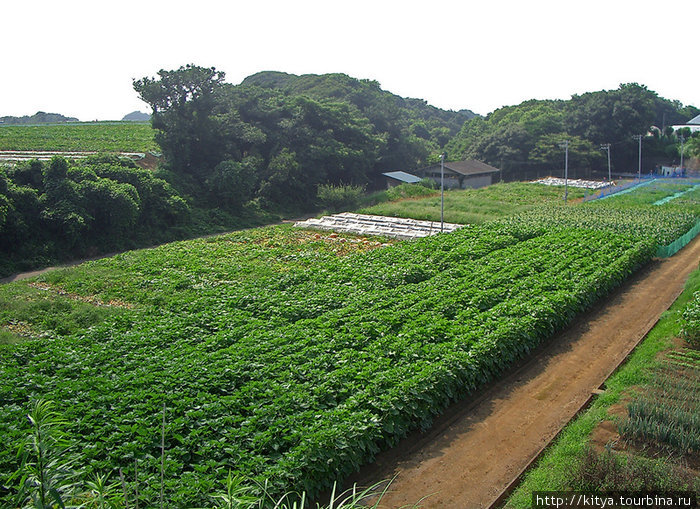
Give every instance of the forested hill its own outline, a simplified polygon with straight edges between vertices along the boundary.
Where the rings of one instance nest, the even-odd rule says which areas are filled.
[[[257,87],[282,92],[288,97],[305,97],[322,102],[346,103],[354,106],[372,127],[372,132],[385,140],[373,172],[368,175],[370,179],[379,172],[395,169],[409,170],[436,159],[443,146],[457,134],[466,121],[477,116],[474,112],[467,110],[454,111],[440,109],[430,105],[423,99],[404,98],[382,89],[377,81],[354,78],[343,73],[297,75],[274,71],[263,71],[247,77],[241,84],[240,88]]]
[[[424,99],[404,98],[382,89],[377,81],[357,79],[341,73],[318,75],[314,74],[298,75],[275,71],[264,71],[252,75],[243,80],[242,85],[255,85],[267,88],[277,88],[292,94],[301,94],[317,99],[328,99],[344,101],[353,104],[366,115],[372,115],[373,110],[385,108],[396,108],[402,116],[412,123],[434,133],[435,137],[444,140],[444,132],[435,132],[445,128],[449,129],[450,137],[457,133],[464,122],[478,115],[470,110],[443,110],[430,105]],[[425,134],[419,127],[418,132]]]
[[[76,122],[79,120],[74,117],[68,117],[61,114],[53,113],[48,113],[40,111],[33,115],[20,117],[12,116],[6,116],[0,117],[0,123],[9,124],[34,124],[49,123],[72,122]]]

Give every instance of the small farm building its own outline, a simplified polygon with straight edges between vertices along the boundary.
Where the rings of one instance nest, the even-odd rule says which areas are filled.
[[[674,125],[673,127],[674,131],[684,128],[689,128],[691,132],[700,131],[700,115],[699,115],[688,121],[686,124]]]
[[[411,184],[420,182],[422,180],[421,178],[406,172],[400,171],[396,171],[392,172],[381,173],[386,179],[386,185],[387,189],[406,183],[411,183]]]
[[[457,188],[461,189],[472,188],[476,189],[490,185],[493,183],[494,174],[500,173],[499,169],[477,160],[471,160],[448,162],[444,162],[444,184],[445,188]],[[441,165],[437,164],[415,171],[419,177],[429,178],[440,184],[441,178]]]

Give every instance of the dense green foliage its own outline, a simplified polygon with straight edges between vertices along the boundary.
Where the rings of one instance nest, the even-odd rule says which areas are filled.
[[[119,122],[93,122],[87,123],[36,125],[0,125],[0,150],[49,151],[84,151],[107,152],[143,152],[159,150],[154,140],[154,132],[149,123]]]
[[[30,298],[36,290],[52,292],[81,303],[111,303],[114,309],[59,331],[46,321],[18,318],[22,307],[7,306],[2,325],[24,323],[28,332],[51,337],[0,347],[0,429],[8,444],[17,444],[30,430],[22,417],[30,401],[42,398],[59,403],[87,470],[107,473],[120,466],[133,484],[133,464],[138,464],[141,503],[152,506],[160,492],[158,439],[165,405],[165,492],[171,506],[204,505],[228,470],[269,483],[272,494],[294,488],[315,493],[347,475],[413,429],[424,427],[448,404],[497,375],[606,294],[652,256],[660,239],[658,225],[671,217],[663,214],[655,224],[642,219],[631,229],[552,224],[551,216],[529,212],[519,218],[464,228],[456,232],[367,251],[371,243],[337,240],[283,226],[246,231],[127,253],[71,269],[47,273],[27,290],[22,282],[0,288],[2,299]],[[12,446],[0,451],[0,472],[11,472],[19,466]],[[585,213],[596,208],[588,204],[557,208]],[[489,192],[518,194],[512,186],[497,186]],[[664,211],[666,205],[628,205]],[[552,191],[532,184],[533,195]],[[77,306],[67,306],[63,314],[73,316]]]
[[[151,171],[137,168],[132,161],[111,156],[94,156],[74,165],[59,156],[46,163],[35,160],[0,171],[0,252],[3,258],[0,271],[6,273],[14,269],[46,264],[54,259],[98,253],[133,245],[139,237],[162,238],[159,232],[184,221],[190,211],[187,203],[163,180],[155,177]]]
[[[376,81],[355,79],[343,74],[311,75],[298,76],[285,73],[268,71],[255,74],[245,79],[242,84],[281,90],[291,95],[305,95],[318,100],[330,100],[350,103],[360,111],[374,126],[374,131],[380,134],[386,140],[386,144],[379,156],[377,171],[383,168],[396,169],[410,169],[415,167],[416,162],[422,162],[429,153],[437,154],[441,148],[455,135],[466,121],[477,116],[469,110],[447,111],[428,105],[424,100],[403,98],[382,90]]]
[[[267,207],[307,208],[314,202],[318,185],[365,185],[378,179],[382,170],[414,168],[438,151],[472,114],[468,112],[447,112],[429,106],[421,101],[403,99],[380,89],[376,82],[357,80],[344,75],[304,76],[299,77],[280,73],[263,73],[253,76],[236,86],[224,82],[224,74],[214,69],[189,65],[173,71],[160,71],[157,78],[144,78],[133,83],[136,91],[153,109],[152,123],[157,132],[156,137],[170,169],[191,179],[195,188],[210,180],[217,166],[226,161],[247,166],[247,181],[241,185],[253,191],[236,198],[242,200],[258,197]],[[233,175],[228,181],[234,187],[239,181]]]
[[[359,186],[341,185],[336,186],[320,184],[318,187],[317,195],[319,202],[324,209],[331,212],[339,212],[356,209],[364,193],[364,188]]]
[[[637,172],[638,148],[633,135],[645,135],[652,130],[653,135],[644,139],[643,173],[648,173],[658,164],[679,163],[679,143],[677,138],[662,128],[677,123],[683,123],[700,112],[697,108],[664,99],[643,86],[635,84],[623,84],[617,90],[593,92],[574,96],[569,101],[553,100],[529,100],[518,105],[499,108],[485,117],[477,117],[465,123],[459,134],[446,145],[449,160],[476,158],[502,169],[506,180],[533,178],[561,171],[564,167],[564,150],[560,146],[564,140],[569,140],[569,175],[578,178],[588,177],[596,169],[601,176],[607,174],[606,154],[599,149],[601,144],[611,144],[610,154],[613,172]]]
[[[639,186],[631,192],[585,203],[575,207],[556,205],[536,208],[503,220],[508,224],[518,223],[529,224],[534,222],[569,228],[582,228],[609,231],[651,237],[660,246],[668,245],[695,226],[700,219],[700,189],[692,184],[661,184]],[[678,198],[667,202],[662,205],[654,205],[658,200],[675,195],[678,189],[692,190]]]

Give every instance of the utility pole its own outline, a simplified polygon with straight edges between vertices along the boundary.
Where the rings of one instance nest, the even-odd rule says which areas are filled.
[[[681,134],[680,138],[681,142],[680,161],[680,166],[681,174],[683,173],[684,153],[684,144],[685,136]]]
[[[565,140],[565,142],[559,146],[562,148],[565,148],[565,193],[564,200],[566,205],[568,198],[568,152],[569,140]]]
[[[611,172],[610,151],[611,144],[607,143],[600,146],[601,151],[602,150],[606,150],[607,152],[608,172],[608,182],[610,183],[612,179],[611,178]]]
[[[444,158],[445,156],[444,153],[440,155],[441,161],[441,230],[439,231],[443,232],[444,228]]]
[[[634,138],[633,139],[638,140],[639,145],[638,154],[638,178],[641,182],[641,172],[642,150],[642,143],[643,135],[636,135],[632,137]]]

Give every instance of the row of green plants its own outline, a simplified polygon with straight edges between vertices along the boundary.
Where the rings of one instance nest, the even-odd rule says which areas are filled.
[[[126,122],[122,123],[108,122],[104,123],[96,122],[87,123],[33,125],[8,125],[0,126],[0,150],[21,151],[85,151],[108,152],[146,152],[159,150],[154,139],[154,131],[149,123]]]
[[[677,182],[659,179],[642,183],[635,187],[619,194],[611,195],[601,201],[614,200],[616,207],[623,207],[643,205],[650,205],[683,191],[693,189],[694,185],[685,181]]]
[[[154,504],[162,487],[171,506],[203,505],[228,470],[261,481],[269,478],[268,493],[281,494],[291,489],[316,494],[372,459],[376,453],[417,427],[426,427],[447,404],[494,377],[606,293],[652,256],[654,242],[600,231],[547,229],[544,225],[512,228],[495,225],[467,228],[459,232],[346,257],[292,260],[293,270],[283,264],[250,272],[234,258],[202,269],[190,254],[159,268],[156,257],[149,266],[130,265],[139,272],[130,284],[123,285],[125,271],[102,291],[89,281],[84,288],[64,272],[65,290],[79,294],[87,289],[103,299],[114,298],[138,304],[77,334],[1,349],[0,397],[3,409],[0,427],[9,444],[19,444],[28,431],[23,417],[29,401],[42,397],[59,402],[84,463],[91,472],[130,471],[136,458],[143,487],[139,495],[142,505]],[[0,471],[11,472],[19,468],[12,446],[0,452]],[[158,436],[165,405],[163,483],[159,480],[160,449],[153,439]],[[120,260],[95,262],[107,270],[112,262],[117,273],[130,266]],[[51,274],[44,281],[57,286],[62,276]],[[266,242],[252,234],[247,245]],[[188,251],[188,243],[180,243],[177,249]]]
[[[645,391],[638,395],[627,405],[628,417],[620,423],[619,428],[622,437],[634,441],[652,443],[677,455],[690,455],[700,453],[700,352],[686,349],[669,354],[669,361],[655,371],[653,379]]]
[[[118,309],[63,331],[49,330],[49,338],[0,350],[0,399],[4,407],[0,427],[9,444],[19,445],[29,430],[22,418],[30,402],[43,397],[60,402],[87,475],[125,471],[128,493],[140,485],[138,501],[155,506],[162,489],[170,505],[190,507],[205,504],[229,470],[247,479],[269,484],[255,496],[284,494],[290,489],[315,494],[345,476],[416,427],[426,427],[444,406],[492,378],[609,291],[650,258],[661,238],[655,231],[660,221],[637,215],[637,224],[624,229],[584,228],[552,226],[552,217],[533,213],[514,220],[469,227],[454,233],[371,251],[374,243],[351,237],[342,242],[283,226],[242,232],[136,252],[45,275],[37,284],[74,302],[115,302]],[[20,468],[12,446],[0,452],[0,471],[12,472]],[[16,494],[14,485],[3,477],[7,500]],[[161,448],[153,441],[164,430]],[[557,207],[561,212],[585,207]],[[43,321],[36,329],[52,328]]]
[[[579,206],[552,205],[535,208],[518,215],[499,220],[507,224],[520,224],[543,223],[556,227],[592,229],[617,232],[623,234],[650,237],[660,246],[668,245],[693,228],[700,218],[700,196],[687,196],[685,201],[674,203],[675,200],[660,206],[655,206],[648,204],[617,204],[623,197],[609,199],[586,203]]]

